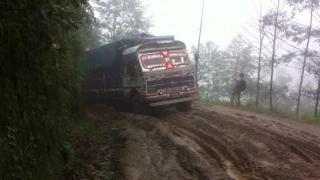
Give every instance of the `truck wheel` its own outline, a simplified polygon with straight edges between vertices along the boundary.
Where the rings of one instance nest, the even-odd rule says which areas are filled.
[[[176,103],[175,105],[178,111],[183,112],[187,112],[191,111],[192,107],[192,101],[186,101],[184,102]]]
[[[131,97],[130,101],[131,107],[131,109],[132,113],[144,115],[149,115],[149,111],[150,107],[147,103],[143,102],[141,102],[140,97],[138,93],[134,93]]]

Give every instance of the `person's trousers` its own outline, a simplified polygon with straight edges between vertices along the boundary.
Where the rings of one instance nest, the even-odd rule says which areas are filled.
[[[241,91],[240,91],[235,88],[234,88],[232,93],[231,100],[231,105],[234,105],[234,99],[236,95],[237,97],[237,105],[240,105],[240,99]]]

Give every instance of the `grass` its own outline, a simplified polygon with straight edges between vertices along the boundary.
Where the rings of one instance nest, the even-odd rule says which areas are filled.
[[[245,105],[235,106],[234,107],[261,113],[273,115],[281,117],[295,120],[301,122],[307,123],[320,125],[320,117],[316,118],[312,117],[313,116],[307,115],[295,116],[295,114],[293,113],[280,111],[279,109],[275,108],[272,109],[264,107],[256,107],[254,102],[250,101],[248,101]],[[197,99],[203,102],[215,104],[223,106],[227,106],[231,107],[231,105],[229,101],[214,100],[199,98]]]
[[[303,115],[301,116],[294,116],[293,118],[298,121],[308,123],[313,123],[319,125],[320,125],[320,120],[319,116],[318,118],[310,117],[312,116]]]
[[[268,114],[270,114],[285,118],[291,119],[302,122],[306,123],[319,124],[320,126],[320,118],[315,118],[309,115],[303,114],[305,115],[296,116],[294,113],[290,112],[285,112],[278,110],[280,109],[274,108],[272,109],[264,107],[258,107],[246,104],[247,105],[241,106],[244,107],[246,109],[251,110],[257,112]]]

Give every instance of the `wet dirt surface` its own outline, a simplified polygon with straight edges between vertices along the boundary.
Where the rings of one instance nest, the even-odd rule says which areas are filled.
[[[136,115],[127,113],[121,113],[122,117],[116,120],[106,121],[102,124],[107,128],[113,128],[122,129],[120,134],[125,140],[120,161],[123,168],[123,177],[128,180],[187,179],[235,179],[239,180],[252,179],[320,179],[320,127],[277,117],[232,108],[194,102],[192,112],[182,113],[172,109],[158,109],[153,117]]]

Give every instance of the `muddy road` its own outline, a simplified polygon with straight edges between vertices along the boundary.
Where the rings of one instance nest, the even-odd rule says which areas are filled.
[[[195,102],[192,111],[188,113],[180,113],[173,109],[164,109],[158,110],[153,117],[121,113],[121,118],[111,121],[105,121],[100,127],[122,129],[118,134],[126,139],[121,149],[122,155],[120,160],[123,170],[123,179],[134,180],[160,180],[210,179],[236,179],[240,180],[247,179],[320,179],[320,126],[311,125],[277,117],[231,108]]]

